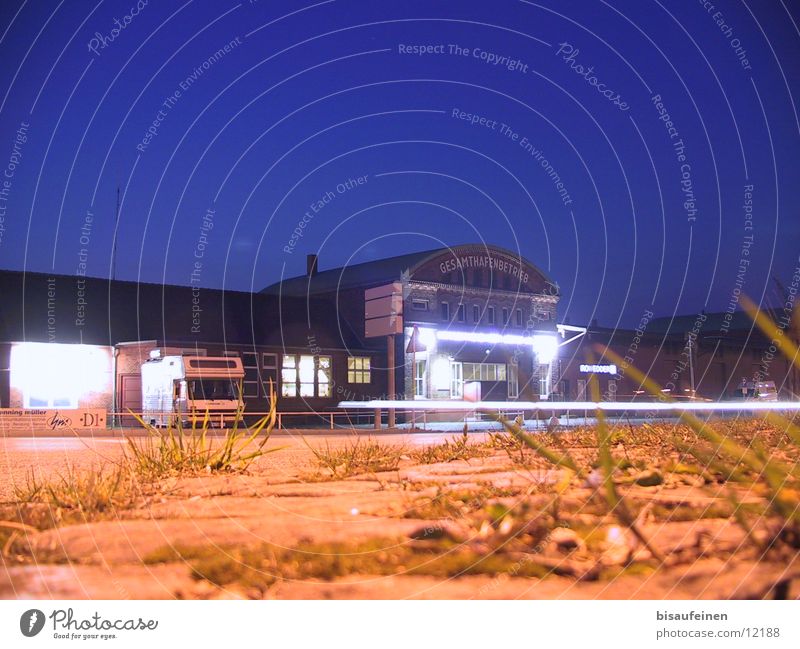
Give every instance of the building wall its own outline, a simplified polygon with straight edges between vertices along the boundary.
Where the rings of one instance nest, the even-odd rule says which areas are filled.
[[[752,381],[754,377],[775,382],[781,398],[792,399],[797,394],[798,373],[780,353],[769,359],[769,342],[756,332],[746,336],[730,335],[722,339],[717,335],[698,336],[692,349],[692,364],[690,368],[686,336],[682,333],[665,334],[636,332],[632,330],[590,330],[587,335],[561,349],[561,379],[568,382],[568,393],[563,395],[564,399],[578,399],[578,380],[588,380],[589,374],[580,371],[580,365],[589,363],[591,358],[601,364],[611,364],[611,360],[601,357],[596,345],[606,345],[622,358],[628,358],[630,364],[645,374],[673,396],[687,397],[691,395],[693,373],[695,390],[698,397],[714,400],[735,398],[742,378]],[[628,400],[632,398],[647,396],[636,392],[643,389],[637,382],[621,373],[615,376],[598,374],[600,389],[604,399]],[[611,381],[616,381],[616,395],[608,389]]]

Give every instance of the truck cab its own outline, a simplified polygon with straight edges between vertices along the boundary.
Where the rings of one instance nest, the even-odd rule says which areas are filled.
[[[158,356],[147,361],[141,367],[143,420],[155,426],[166,426],[180,422],[188,425],[201,424],[207,413],[212,426],[224,427],[240,416],[243,409],[242,386],[244,371],[241,359],[236,357],[178,356]]]

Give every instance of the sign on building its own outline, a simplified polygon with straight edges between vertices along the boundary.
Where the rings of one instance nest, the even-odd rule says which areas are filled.
[[[370,289],[365,290],[365,336],[369,338],[403,333],[403,307],[402,286],[400,282],[393,283]]]
[[[102,409],[34,409],[0,408],[0,430],[4,433],[17,431],[36,432],[82,430],[106,428],[106,411]]]

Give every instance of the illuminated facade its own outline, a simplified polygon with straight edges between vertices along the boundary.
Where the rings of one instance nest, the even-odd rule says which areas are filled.
[[[557,287],[535,266],[520,256],[500,248],[474,245],[466,245],[434,252],[411,267],[402,279],[404,327],[403,344],[405,375],[403,397],[407,399],[430,399],[505,400],[548,398],[554,381],[558,347],[556,328]]]

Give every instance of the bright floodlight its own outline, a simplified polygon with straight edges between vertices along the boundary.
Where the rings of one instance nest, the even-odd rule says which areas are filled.
[[[449,388],[450,384],[450,363],[447,358],[439,357],[432,363],[431,372],[431,381],[434,389],[441,390],[445,390]]]
[[[537,356],[539,363],[546,364],[550,363],[556,358],[558,347],[558,342],[556,337],[552,335],[540,334],[529,336],[518,334],[503,334],[495,332],[457,331],[445,330],[436,332],[436,337],[440,340],[460,342],[471,342],[485,344],[493,344],[530,345]]]
[[[417,336],[420,343],[429,350],[432,350],[436,345],[436,334],[433,329],[421,327],[417,329]]]
[[[11,352],[11,380],[12,386],[22,391],[26,407],[33,407],[30,402],[56,403],[67,404],[71,407],[75,407],[80,396],[88,392],[103,391],[110,380],[111,364],[110,352],[105,348],[79,344],[45,343],[25,342],[13,345]]]
[[[522,335],[512,334],[503,334],[491,332],[470,332],[460,331],[445,330],[436,332],[437,339],[442,340],[460,342],[470,342],[486,344],[531,344],[531,338]]]
[[[555,336],[547,335],[534,335],[532,338],[532,346],[534,351],[537,355],[538,362],[544,364],[552,363],[557,354],[558,346],[558,342]]]

